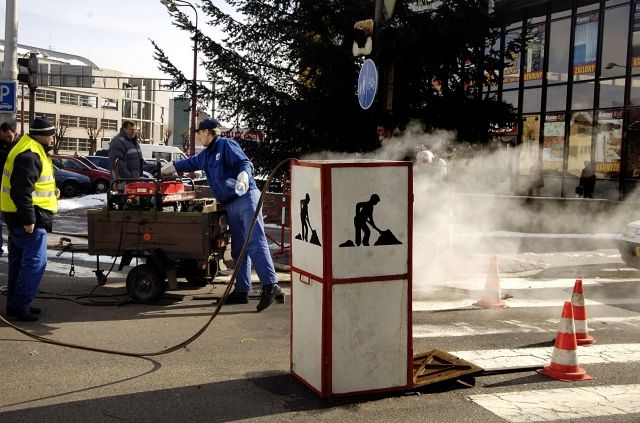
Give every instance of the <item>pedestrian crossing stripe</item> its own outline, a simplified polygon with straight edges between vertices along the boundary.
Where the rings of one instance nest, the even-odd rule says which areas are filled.
[[[552,347],[539,347],[535,348],[499,349],[449,352],[451,354],[481,367],[487,371],[492,371],[510,368],[542,366],[549,363],[553,349]],[[623,363],[640,362],[640,343],[630,344],[596,344],[585,347],[578,347],[577,352],[579,365],[592,364]]]
[[[451,337],[489,335],[513,333],[556,333],[559,322],[559,319],[548,319],[544,321],[532,322],[525,322],[515,319],[509,319],[505,320],[495,320],[490,327],[483,325],[476,326],[471,323],[462,321],[458,322],[445,323],[437,325],[433,324],[413,324],[413,338],[419,339],[424,338]],[[601,324],[611,324],[626,325],[632,327],[640,328],[640,316],[627,316],[625,317],[601,317],[589,318],[589,322],[590,332],[594,332],[593,328]]]
[[[512,423],[553,421],[603,416],[626,415],[640,413],[640,384],[630,384],[628,385],[612,385],[581,387],[573,386],[569,388],[524,391],[503,393],[474,395],[468,396],[470,400],[505,420]]]

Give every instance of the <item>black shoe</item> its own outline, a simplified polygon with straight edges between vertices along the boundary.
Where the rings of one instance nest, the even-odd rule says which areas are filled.
[[[232,291],[227,297],[225,303],[223,304],[248,304],[248,293],[246,292],[242,292]]]
[[[276,300],[280,303],[284,303],[284,294],[281,289],[277,284],[272,284],[263,286],[260,296],[260,300],[257,306],[257,311],[259,312],[265,309],[271,305]]]
[[[19,310],[14,308],[14,307],[7,306],[6,311],[7,315],[10,316],[17,316]],[[42,312],[41,308],[33,306],[29,306],[29,311],[31,314],[35,314],[37,315],[42,313]]]
[[[34,314],[33,315],[30,311],[18,310],[12,310],[10,313],[8,309],[7,311],[7,315],[15,318],[20,321],[37,321],[38,317]]]

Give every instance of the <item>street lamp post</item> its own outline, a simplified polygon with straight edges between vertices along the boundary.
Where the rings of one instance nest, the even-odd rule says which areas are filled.
[[[193,74],[191,90],[191,113],[189,139],[189,147],[188,156],[195,156],[195,137],[197,113],[197,52],[198,46],[197,42],[198,18],[198,14],[194,5],[189,2],[182,0],[160,0],[161,3],[166,6],[170,13],[176,13],[178,7],[189,7],[195,12],[195,27],[196,31],[193,38],[194,39],[193,56]]]

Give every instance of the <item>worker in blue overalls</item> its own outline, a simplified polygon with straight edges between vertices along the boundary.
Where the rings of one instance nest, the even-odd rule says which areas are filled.
[[[221,136],[220,123],[215,119],[205,119],[198,125],[197,134],[199,141],[205,148],[198,155],[182,160],[166,164],[161,170],[162,175],[170,175],[177,171],[190,172],[201,170],[205,172],[210,189],[217,200],[226,205],[227,217],[231,233],[232,257],[239,268],[236,278],[234,289],[227,298],[225,304],[248,304],[248,295],[251,290],[251,264],[253,263],[262,286],[260,298],[257,308],[258,313],[270,306],[276,299],[281,300],[285,297],[278,285],[275,271],[264,230],[262,213],[258,213],[258,219],[250,237],[245,258],[241,264],[237,262],[244,241],[248,233],[259,201],[260,193],[253,177],[253,165],[240,146],[235,140]]]
[[[0,197],[1,209],[9,230],[8,283],[6,314],[23,321],[36,321],[42,309],[31,305],[37,294],[47,263],[47,232],[51,232],[54,215],[57,211],[57,199],[53,165],[51,159],[47,153],[51,148],[56,128],[45,118],[37,116],[31,124],[28,135],[24,135],[12,149],[7,157],[2,174]]]

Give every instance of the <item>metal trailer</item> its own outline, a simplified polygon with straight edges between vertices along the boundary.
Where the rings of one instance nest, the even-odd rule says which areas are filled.
[[[203,286],[218,275],[225,251],[230,244],[230,234],[224,209],[213,199],[196,199],[193,193],[195,189],[177,194],[170,189],[165,191],[166,182],[145,180],[143,187],[152,184],[152,190],[146,192],[137,185],[123,193],[112,190],[108,195],[107,208],[88,211],[88,254],[99,256],[104,255],[114,257],[121,256],[120,270],[134,259],[144,259],[144,263],[135,265],[128,273],[126,281],[127,290],[134,299],[146,302],[156,301],[167,289],[177,289],[177,278],[184,278],[192,284]],[[120,181],[114,181],[112,187]]]

